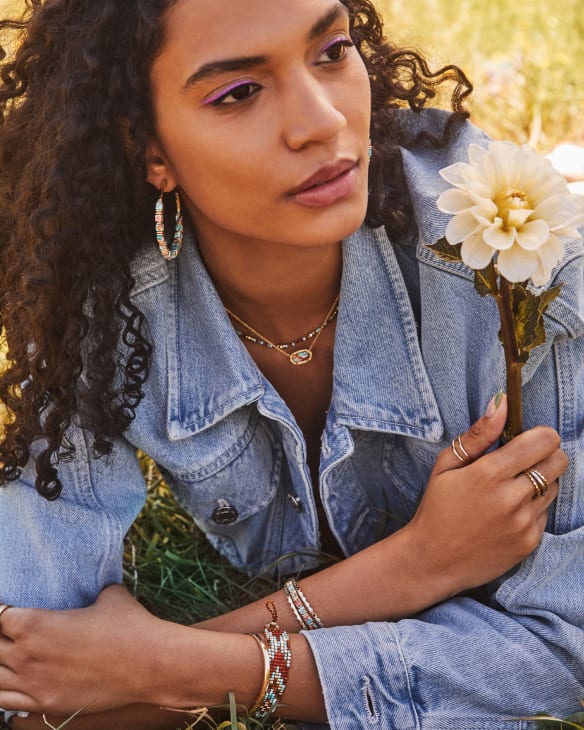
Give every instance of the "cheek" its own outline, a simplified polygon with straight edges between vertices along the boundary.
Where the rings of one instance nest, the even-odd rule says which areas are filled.
[[[257,156],[247,161],[245,156],[230,155],[224,146],[218,148],[215,154],[210,154],[208,150],[204,151],[198,159],[193,156],[191,166],[180,171],[179,185],[183,192],[188,210],[196,227],[199,221],[204,220],[216,226],[230,230],[246,229],[252,223],[255,228],[259,221],[274,217],[270,205],[274,202],[265,183],[266,177]]]
[[[360,71],[358,74],[358,80],[357,80],[360,93],[360,102],[354,106],[361,112],[361,118],[364,124],[369,128],[371,120],[371,90],[370,79],[366,68],[362,60],[360,63]]]

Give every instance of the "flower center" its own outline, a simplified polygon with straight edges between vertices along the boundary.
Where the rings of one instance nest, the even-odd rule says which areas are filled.
[[[513,211],[530,209],[531,206],[526,194],[520,190],[515,188],[509,188],[496,197],[495,202],[498,208],[499,215],[504,222],[505,226],[509,225],[509,213]]]

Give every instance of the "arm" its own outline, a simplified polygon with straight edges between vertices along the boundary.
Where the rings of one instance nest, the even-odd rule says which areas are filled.
[[[412,521],[404,528],[355,555],[302,580],[302,587],[325,626],[355,625],[368,621],[395,620],[412,615],[466,589],[477,587],[500,575],[531,553],[541,539],[549,506],[557,495],[557,485],[553,484],[544,499],[533,500],[527,477],[516,475],[535,463],[552,480],[557,478],[567,466],[566,456],[559,449],[558,435],[550,430],[536,429],[468,466],[462,466],[449,447],[440,454],[421,505]],[[200,628],[223,631],[255,631],[266,621],[265,599],[196,625]],[[462,438],[472,458],[477,459],[498,437],[505,421],[505,398],[492,417],[482,417]],[[279,591],[268,597],[278,608],[282,627],[291,632],[299,631],[299,627],[283,593]]]
[[[60,613],[10,610],[4,614],[3,630],[12,641],[0,643],[0,663],[16,669],[8,690],[0,673],[0,705],[37,711],[45,710],[69,713],[90,702],[95,712],[138,702],[182,707],[223,703],[227,689],[233,689],[239,701],[251,705],[261,683],[262,661],[255,641],[245,634],[212,632],[169,624],[151,616],[120,589],[112,586],[90,609]],[[469,466],[457,467],[447,460],[455,458],[447,451],[442,454],[410,533],[422,535],[427,547],[412,551],[419,544],[397,535],[302,583],[325,623],[352,623],[413,611],[447,596],[449,592],[480,583],[493,575],[495,563],[499,572],[511,564],[510,556],[520,543],[523,552],[528,542],[539,538],[545,519],[545,500],[533,500],[528,478],[517,474],[534,463],[553,480],[564,469],[565,459],[557,447],[557,437],[548,429],[535,429]],[[322,692],[313,657],[304,634],[292,637],[294,661],[286,696],[285,716],[315,721],[325,719]],[[465,435],[465,445],[473,454],[482,451],[503,425],[504,407],[490,419],[485,419]],[[267,612],[255,606],[247,617],[236,617],[229,630],[256,630],[267,621]],[[413,590],[427,570],[432,589]],[[404,559],[406,565],[389,581],[395,561]],[[474,496],[464,512],[459,510],[472,489]],[[487,490],[476,483],[487,475],[491,478]],[[468,558],[470,537],[478,560]],[[328,591],[333,591],[334,600],[326,603]],[[291,621],[291,613],[280,625]]]

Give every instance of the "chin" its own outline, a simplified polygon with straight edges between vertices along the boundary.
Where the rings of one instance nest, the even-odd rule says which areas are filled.
[[[367,198],[354,201],[351,205],[341,206],[336,210],[334,205],[330,212],[330,220],[328,230],[328,237],[332,237],[336,240],[341,240],[348,237],[357,231],[363,223],[367,212]]]

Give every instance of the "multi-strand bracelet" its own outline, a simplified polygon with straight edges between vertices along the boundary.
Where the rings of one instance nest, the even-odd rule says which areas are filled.
[[[264,628],[263,637],[258,634],[251,634],[261,648],[264,660],[264,679],[258,697],[249,711],[249,715],[259,720],[263,720],[272,715],[280,702],[286,688],[291,661],[291,651],[288,633],[279,627],[277,621],[277,612],[273,602],[269,601],[265,604],[272,616],[272,621],[266,624]]]
[[[298,585],[295,579],[289,579],[284,586],[284,591],[290,606],[297,620],[302,628],[308,630],[314,630],[320,628],[324,628],[324,625],[308,601],[305,595]]]

